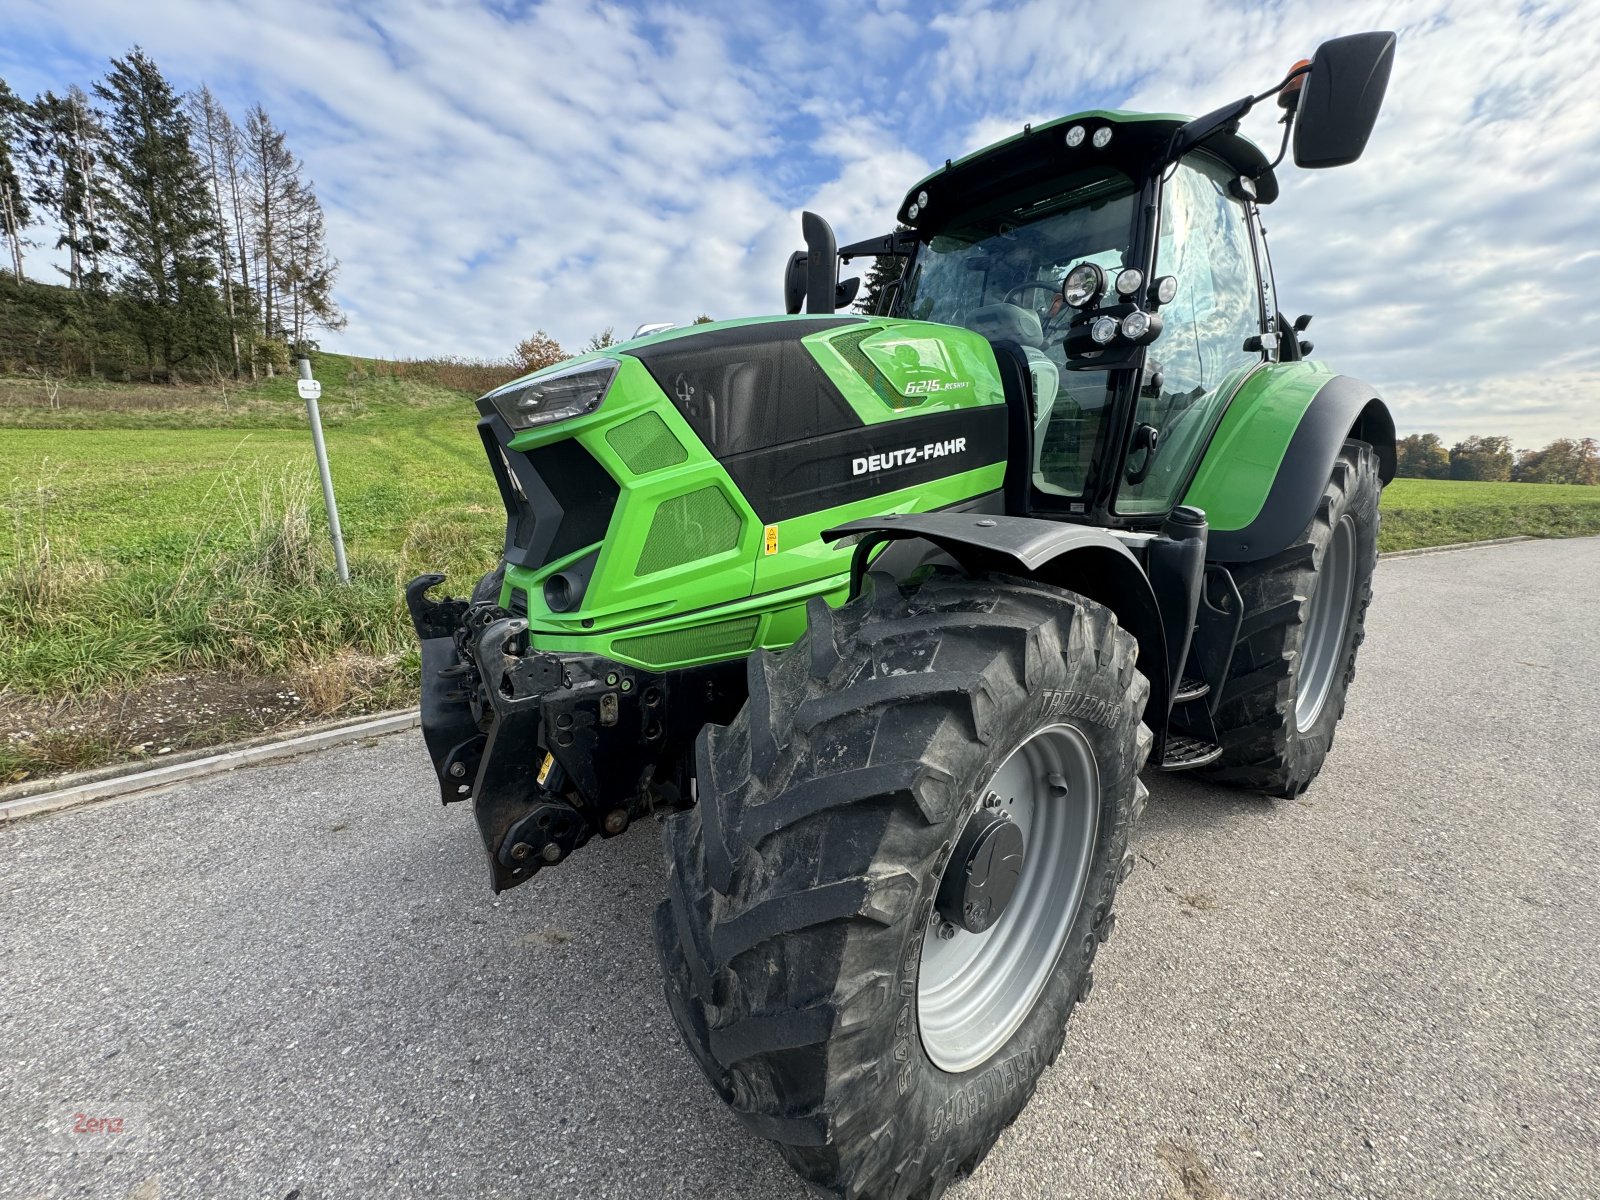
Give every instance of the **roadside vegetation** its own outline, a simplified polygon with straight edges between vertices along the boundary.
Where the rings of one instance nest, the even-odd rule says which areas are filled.
[[[415,700],[417,661],[400,588],[426,568],[446,570],[459,595],[495,563],[503,532],[503,511],[475,432],[472,396],[528,365],[435,361],[391,362],[317,353],[313,358],[352,574],[348,588],[336,580],[304,413],[291,378],[170,385],[0,377],[0,781],[166,753],[304,722],[399,707]],[[1600,487],[1400,479],[1384,493],[1382,549],[1391,550],[1500,536],[1600,534]]]

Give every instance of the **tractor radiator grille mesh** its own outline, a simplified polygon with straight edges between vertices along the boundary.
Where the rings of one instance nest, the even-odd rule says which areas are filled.
[[[872,361],[861,348],[861,343],[878,330],[872,328],[859,331],[852,331],[830,338],[831,344],[850,368],[858,373],[882,401],[894,409],[899,410],[920,405],[926,397],[902,395]]]
[[[606,436],[611,447],[634,474],[640,475],[682,463],[687,457],[687,452],[657,413],[647,412],[611,429]]]
[[[620,639],[612,643],[616,652],[652,666],[665,666],[681,662],[740,654],[749,650],[755,638],[760,618],[753,616],[717,622],[693,628]]]
[[[666,500],[659,506],[647,537],[635,572],[637,576],[644,576],[733,549],[737,546],[740,532],[740,516],[719,488],[711,486]]]

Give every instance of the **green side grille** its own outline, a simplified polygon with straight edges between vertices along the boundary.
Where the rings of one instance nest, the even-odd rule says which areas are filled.
[[[716,622],[693,628],[621,639],[612,643],[616,652],[650,665],[664,665],[687,661],[730,656],[748,651],[756,636],[760,618],[753,616]]]
[[[682,463],[687,457],[687,452],[657,413],[647,412],[609,430],[606,436],[611,447],[634,474],[640,475]]]
[[[878,330],[871,328],[863,331],[852,331],[833,337],[830,342],[849,367],[861,375],[878,397],[892,408],[898,410],[921,405],[926,397],[920,395],[908,397],[899,392],[890,381],[861,349],[861,343]]]
[[[740,520],[737,512],[719,488],[711,486],[666,500],[658,508],[635,571],[637,576],[644,576],[733,549],[737,546],[740,530]]]

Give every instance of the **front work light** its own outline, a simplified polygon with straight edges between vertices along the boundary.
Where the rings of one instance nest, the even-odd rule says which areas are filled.
[[[1075,148],[1082,144],[1085,139],[1086,133],[1085,128],[1081,125],[1073,125],[1065,132],[1064,141],[1067,147]]]
[[[1124,338],[1136,344],[1143,344],[1154,340],[1161,330],[1162,322],[1160,317],[1136,310],[1126,315],[1121,321],[1120,331]]]
[[[596,410],[609,390],[620,365],[617,360],[582,362],[559,372],[527,381],[515,382],[489,394],[487,398],[514,432],[589,414]]]
[[[1092,145],[1097,149],[1103,149],[1110,141],[1112,137],[1112,128],[1109,126],[1102,126],[1095,131],[1092,138]]]
[[[1101,316],[1094,321],[1090,329],[1090,335],[1093,341],[1100,345],[1106,345],[1115,339],[1119,331],[1119,323],[1116,318],[1109,316]]]
[[[1076,310],[1090,307],[1104,291],[1105,277],[1103,269],[1095,263],[1083,262],[1071,269],[1064,278],[1061,291],[1064,302]]]
[[[1137,293],[1143,283],[1143,272],[1136,268],[1126,268],[1116,274],[1114,286],[1119,297],[1125,300],[1132,299]]]

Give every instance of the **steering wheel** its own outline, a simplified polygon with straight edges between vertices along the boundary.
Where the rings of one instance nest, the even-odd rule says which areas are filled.
[[[1013,297],[1032,290],[1042,290],[1054,293],[1059,289],[1059,284],[1043,281],[1034,281],[1020,284],[1013,287],[1005,293],[1002,302],[1007,303],[1013,303]]]

